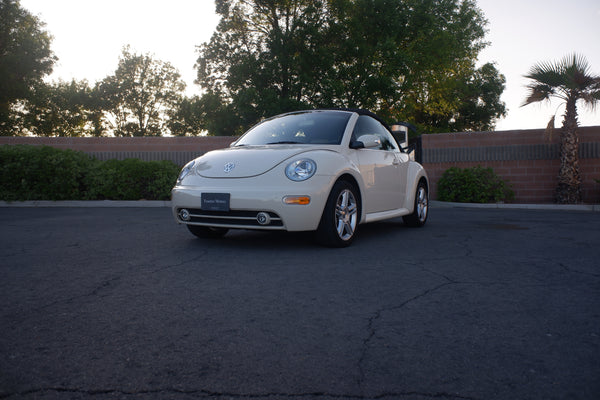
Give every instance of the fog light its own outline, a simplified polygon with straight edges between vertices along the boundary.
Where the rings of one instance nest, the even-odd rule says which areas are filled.
[[[286,204],[309,205],[310,201],[310,196],[287,196],[283,198],[283,202]]]
[[[256,217],[257,222],[261,225],[268,225],[271,221],[270,215],[268,213],[264,212],[259,212]]]
[[[186,209],[181,209],[178,214],[180,219],[184,221],[189,221],[190,219],[190,214],[188,210]]]

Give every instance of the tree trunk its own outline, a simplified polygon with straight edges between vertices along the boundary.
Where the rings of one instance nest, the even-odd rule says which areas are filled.
[[[10,103],[7,101],[0,101],[0,136],[10,136],[13,134],[12,129],[10,118]]]
[[[581,182],[579,170],[579,142],[577,132],[578,124],[576,106],[576,99],[568,99],[566,107],[566,111],[561,132],[560,166],[558,178],[558,185],[556,191],[556,202],[560,204],[577,204],[582,202],[581,189]]]

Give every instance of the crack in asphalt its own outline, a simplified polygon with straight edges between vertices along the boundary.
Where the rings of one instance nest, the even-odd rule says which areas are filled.
[[[320,392],[290,393],[280,392],[250,393],[219,392],[202,389],[186,389],[168,388],[146,389],[134,391],[130,391],[117,389],[84,389],[64,387],[49,387],[45,388],[40,388],[11,393],[0,393],[0,399],[8,399],[14,396],[21,396],[38,395],[45,392],[67,393],[92,396],[110,395],[136,396],[140,395],[163,394],[168,393],[173,394],[192,395],[210,398],[217,398],[221,397],[247,399],[288,398],[319,398],[369,400],[376,400],[390,398],[400,398],[410,396],[418,396],[426,398],[437,399],[478,400],[477,398],[462,395],[442,392],[420,392],[416,391],[384,392],[371,396],[351,394]]]
[[[463,238],[465,239],[458,244],[465,250],[465,257],[469,257],[472,256],[473,252],[473,250],[471,247],[469,243],[470,243],[472,239],[472,235],[468,234]]]
[[[369,344],[375,335],[377,330],[374,325],[384,312],[396,311],[401,309],[413,302],[423,298],[445,287],[453,285],[483,285],[491,283],[460,281],[453,279],[448,276],[436,271],[431,270],[425,267],[423,263],[415,262],[410,264],[429,274],[442,278],[444,282],[425,290],[409,299],[397,305],[384,307],[375,311],[373,315],[369,318],[367,326],[368,335],[363,341],[361,354],[358,361],[358,366],[359,376],[356,383],[361,390],[366,379],[366,374],[363,365],[366,359],[369,348]],[[419,396],[431,398],[466,399],[475,400],[475,398],[442,392],[434,393],[410,392],[382,394],[377,396],[365,396],[364,398],[374,399],[398,396]],[[472,255],[472,250],[468,248],[467,239],[463,244],[466,251],[466,256]]]
[[[180,262],[176,264],[171,264],[160,267],[149,272],[149,274],[153,274],[167,270],[177,268],[196,261],[205,258],[209,251],[205,250],[204,249],[201,253],[187,260],[183,260]],[[159,264],[157,261],[155,264]]]
[[[446,282],[426,290],[399,304],[394,306],[385,307],[378,310],[370,317],[367,326],[368,336],[363,340],[362,351],[358,363],[359,376],[357,380],[357,385],[361,388],[366,377],[363,365],[366,358],[370,342],[377,332],[374,326],[375,322],[380,318],[382,313],[401,309],[407,305],[428,295],[444,287],[459,283],[451,280],[446,281]]]
[[[563,263],[559,263],[559,266],[564,270],[568,272],[573,273],[591,276],[596,278],[600,277],[600,274],[589,272],[577,270]]]
[[[190,389],[162,388],[137,390],[107,389],[85,389],[65,387],[44,387],[9,393],[10,392],[0,393],[0,399],[7,399],[17,396],[21,397],[34,396],[47,392],[86,395],[91,396],[114,395],[127,396],[173,394],[190,395],[207,398],[256,399],[282,398],[297,399],[305,398],[326,399],[380,400],[418,396],[424,398],[437,399],[478,400],[472,397],[461,395],[457,393],[408,391],[386,392],[370,395],[345,393],[311,392],[292,393],[280,392],[248,393],[220,392],[203,389]],[[442,278],[445,282],[423,291],[400,304],[379,309],[369,319],[367,330],[369,331],[368,337],[363,340],[363,348],[358,362],[359,376],[357,383],[361,391],[366,378],[363,366],[369,350],[369,343],[376,334],[375,322],[381,318],[382,313],[401,309],[407,305],[424,297],[446,286],[465,283],[456,281],[445,275],[425,268],[422,263],[411,263],[415,266],[428,273]],[[140,271],[113,277],[104,281],[87,293],[62,300],[58,300],[32,311],[41,311],[61,303],[67,303],[91,296],[101,296],[101,292],[120,280],[140,273]],[[186,260],[182,260],[178,263],[159,266],[161,262],[156,260],[135,265],[130,265],[130,268],[143,267],[147,269],[143,274],[154,274],[166,270],[183,266],[201,259],[206,254],[200,254]],[[151,269],[152,265],[157,268]]]
[[[63,299],[59,299],[52,302],[30,310],[30,313],[38,313],[46,310],[59,304],[68,304],[74,301],[96,296],[103,297],[101,293],[117,282],[125,278],[142,274],[151,275],[170,269],[177,268],[196,261],[202,258],[206,255],[206,250],[201,254],[197,255],[192,258],[182,261],[176,264],[170,264],[165,266],[159,267],[157,266],[161,263],[156,261],[129,265],[129,269],[135,269],[135,272],[127,273],[101,281],[96,287],[85,293],[67,298]],[[22,322],[28,318],[21,312],[14,314],[7,314],[2,317],[4,318]],[[136,268],[141,267],[157,267],[149,271],[141,272]]]
[[[357,385],[362,390],[363,384],[366,379],[366,373],[363,365],[366,359],[369,348],[369,344],[376,334],[377,329],[375,326],[376,321],[380,319],[383,313],[398,310],[413,302],[423,298],[445,287],[455,285],[484,285],[511,284],[508,282],[491,282],[469,281],[462,281],[456,280],[442,273],[426,268],[423,263],[419,262],[407,263],[418,268],[422,271],[441,278],[444,282],[425,290],[400,304],[381,308],[375,311],[368,321],[367,328],[368,335],[363,341],[361,354],[358,361],[358,366],[359,376],[356,381]],[[366,396],[363,398],[374,399],[398,396],[421,396],[431,398],[466,399],[474,400],[476,398],[455,394],[451,394],[442,392],[436,393],[405,392],[399,393],[388,393],[375,396]],[[600,276],[599,274],[581,271],[571,268],[563,263],[558,265],[568,272],[589,275],[595,277]],[[467,246],[468,238],[462,243],[467,257],[474,252]],[[463,254],[460,258],[466,257]],[[535,285],[536,288],[541,285]]]
[[[50,308],[55,306],[59,304],[68,304],[76,300],[93,296],[97,296],[99,292],[108,287],[114,282],[118,281],[122,278],[118,276],[103,281],[90,292],[70,297],[69,298],[56,300],[52,302],[30,310],[29,313],[39,313]],[[16,322],[21,322],[29,318],[29,316],[25,316],[24,312],[19,312],[16,314],[6,314],[2,318],[11,319]]]

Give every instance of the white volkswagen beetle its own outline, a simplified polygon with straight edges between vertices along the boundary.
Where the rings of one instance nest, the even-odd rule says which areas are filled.
[[[283,114],[264,120],[249,130],[228,148],[209,152],[187,164],[182,170],[172,191],[172,208],[176,222],[187,225],[191,233],[199,237],[221,237],[230,229],[251,229],[297,231],[315,231],[317,240],[322,244],[335,247],[347,247],[356,236],[359,224],[403,216],[405,224],[413,226],[424,226],[428,213],[428,178],[425,170],[419,163],[412,161],[406,151],[399,146],[387,126],[375,114],[362,110],[312,110]]]

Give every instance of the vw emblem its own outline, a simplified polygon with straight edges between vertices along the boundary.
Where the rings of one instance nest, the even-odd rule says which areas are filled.
[[[229,162],[225,164],[224,168],[224,172],[227,173],[231,172],[235,167],[235,163],[231,162]]]

